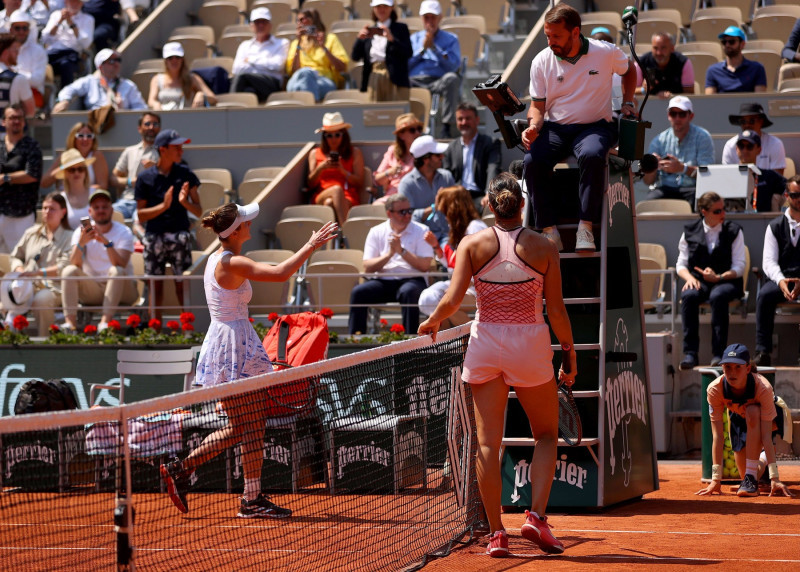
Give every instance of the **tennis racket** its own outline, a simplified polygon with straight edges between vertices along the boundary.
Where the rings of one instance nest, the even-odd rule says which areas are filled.
[[[559,385],[559,435],[568,445],[573,446],[579,445],[582,439],[582,425],[578,409],[572,393],[572,387],[562,382]],[[569,358],[562,363],[562,371],[569,374],[570,370]]]

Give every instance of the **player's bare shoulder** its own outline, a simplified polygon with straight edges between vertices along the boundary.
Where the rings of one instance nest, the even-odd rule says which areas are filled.
[[[558,260],[559,255],[556,245],[551,241],[532,229],[526,228],[520,234],[518,241],[518,252],[528,263],[537,267],[547,266],[545,261],[554,260]],[[545,264],[534,264],[534,262],[545,262]]]

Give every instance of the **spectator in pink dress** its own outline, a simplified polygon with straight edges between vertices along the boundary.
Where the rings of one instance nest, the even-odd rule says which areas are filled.
[[[400,180],[414,168],[413,157],[410,152],[411,143],[423,132],[423,123],[412,113],[398,115],[395,122],[395,132],[396,140],[394,144],[390,145],[373,177],[375,183],[383,187],[383,196],[374,202],[382,205],[388,197],[398,192]]]

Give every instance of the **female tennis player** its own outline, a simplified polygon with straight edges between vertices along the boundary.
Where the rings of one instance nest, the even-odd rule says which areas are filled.
[[[261,342],[249,321],[247,305],[251,298],[252,290],[249,281],[278,282],[287,280],[315,250],[334,238],[339,227],[331,221],[312,234],[307,244],[287,260],[275,266],[255,262],[241,254],[242,245],[249,239],[251,222],[259,212],[258,204],[239,206],[231,203],[214,210],[202,220],[203,226],[217,232],[222,246],[209,257],[204,276],[205,292],[212,318],[199,355],[196,377],[196,384],[210,386],[268,373],[273,369]],[[268,400],[266,392],[248,393],[220,401],[228,419],[227,425],[210,435],[183,461],[175,459],[159,468],[166,483],[169,496],[180,512],[188,512],[187,495],[191,475],[195,469],[221,452],[241,441],[242,460],[244,476],[244,492],[238,517],[284,518],[291,515],[291,510],[277,506],[261,490],[261,474],[263,458],[263,438]]]
[[[513,386],[529,420],[536,443],[531,469],[531,506],[521,530],[522,536],[538,545],[545,552],[556,554],[563,552],[565,546],[551,534],[545,511],[555,470],[558,435],[558,406],[557,387],[553,372],[549,329],[543,317],[543,296],[547,303],[548,318],[568,360],[559,372],[559,379],[572,386],[577,370],[571,327],[562,296],[559,256],[555,245],[534,231],[522,227],[522,192],[515,178],[508,173],[502,173],[491,181],[488,195],[490,208],[496,218],[495,226],[463,238],[457,249],[456,263],[449,288],[433,313],[418,329],[420,335],[429,334],[435,339],[441,322],[456,312],[474,275],[478,312],[471,328],[471,336],[463,367],[463,380],[471,385],[475,412],[479,447],[476,466],[479,488],[492,533],[486,552],[493,558],[508,555],[508,538],[501,520],[501,495],[500,448],[509,386]]]

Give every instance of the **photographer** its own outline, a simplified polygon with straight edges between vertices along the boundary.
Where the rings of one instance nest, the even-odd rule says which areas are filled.
[[[344,79],[341,74],[347,71],[349,59],[345,50],[335,34],[328,34],[318,12],[314,9],[301,11],[297,18],[297,37],[289,46],[286,69],[289,80],[286,87],[286,91],[307,91],[313,94],[317,102],[321,101],[327,93],[344,86]]]

